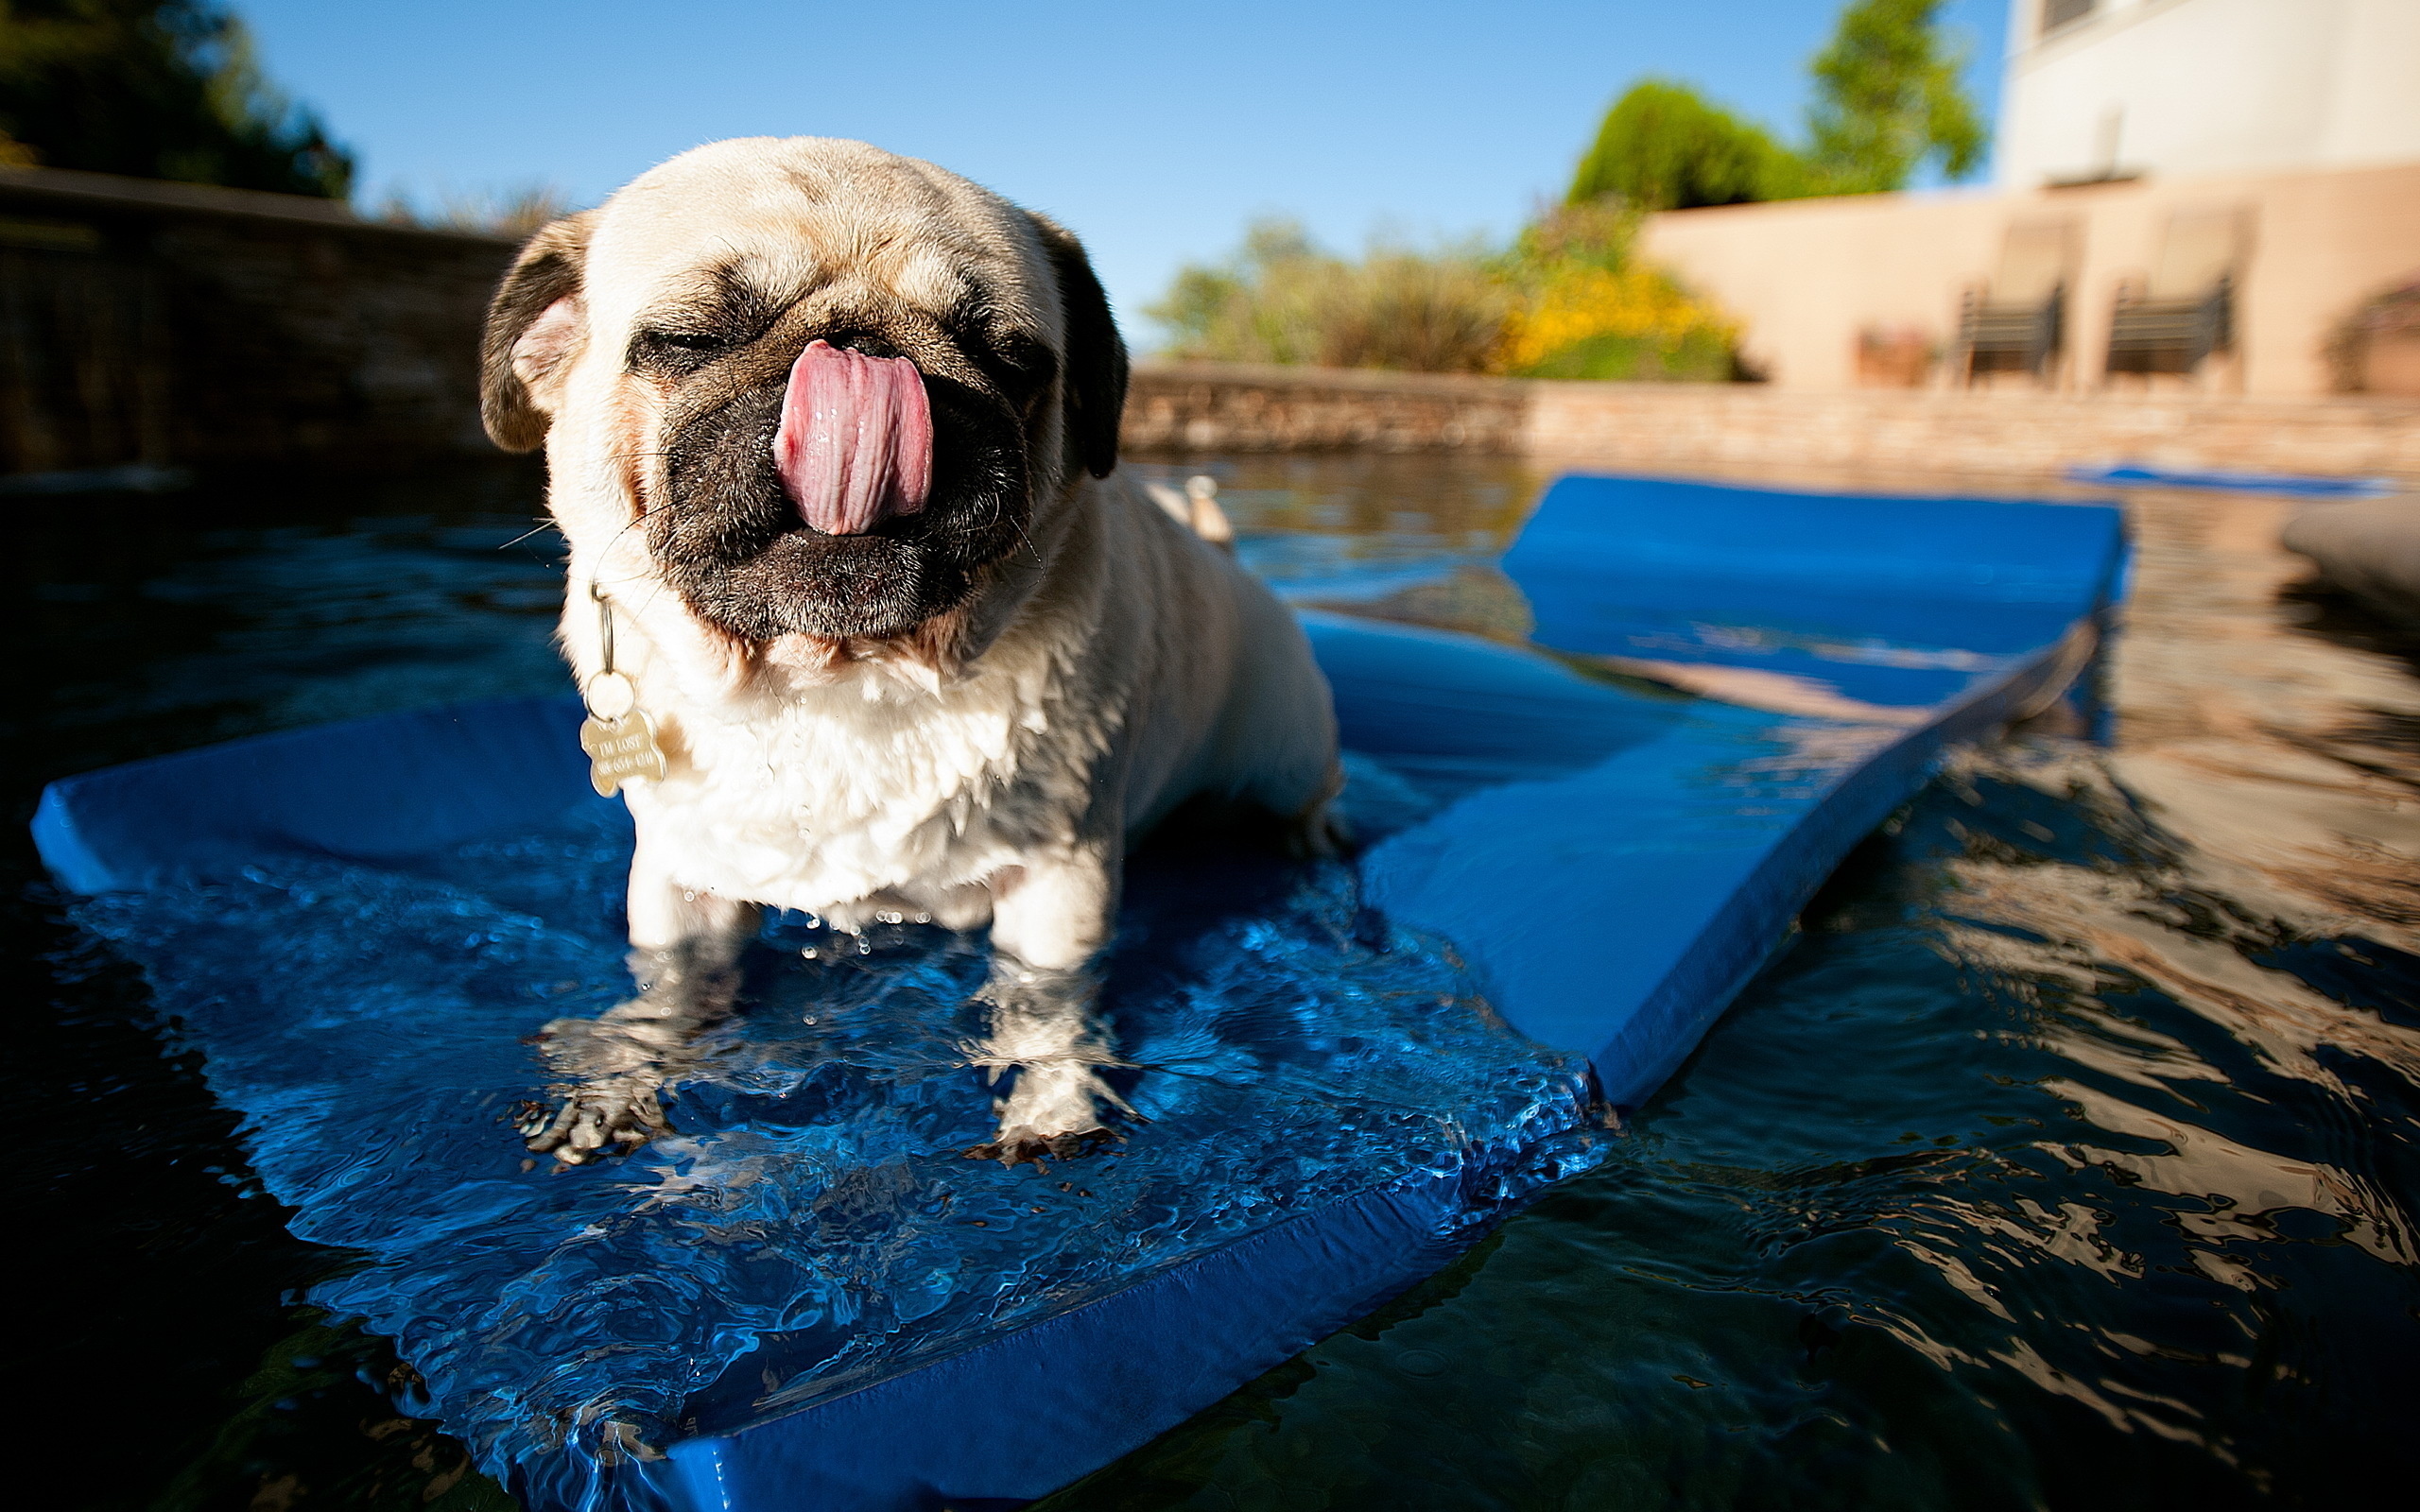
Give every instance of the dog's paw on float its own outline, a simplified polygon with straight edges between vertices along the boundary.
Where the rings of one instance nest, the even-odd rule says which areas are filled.
[[[616,1074],[557,1091],[562,1098],[560,1108],[541,1103],[527,1104],[519,1130],[532,1153],[550,1154],[562,1165],[579,1165],[601,1154],[627,1153],[673,1131],[661,1107],[662,1078],[648,1072]]]
[[[672,1130],[662,1109],[662,1090],[692,1054],[694,1022],[644,999],[624,1004],[595,1019],[562,1019],[550,1022],[536,1038],[546,1064],[559,1079],[549,1090],[561,1104],[527,1103],[517,1128],[531,1151],[554,1156],[562,1164],[581,1164],[598,1154],[632,1150]]]
[[[1028,1162],[1046,1175],[1046,1158],[1069,1161],[1107,1143],[1123,1141],[1121,1136],[1107,1128],[1097,1128],[1081,1133],[1066,1133],[1046,1136],[1028,1128],[1004,1130],[998,1140],[968,1147],[963,1153],[967,1159],[995,1160],[1010,1168]]]
[[[1045,1171],[1044,1157],[1067,1160],[1124,1138],[1106,1125],[1103,1109],[1115,1110],[1134,1123],[1145,1121],[1099,1077],[1097,1067],[1080,1060],[1021,1065],[1011,1093],[998,1104],[999,1130],[994,1141],[968,1147],[963,1153],[969,1159],[996,1160],[1008,1167],[1028,1162]]]

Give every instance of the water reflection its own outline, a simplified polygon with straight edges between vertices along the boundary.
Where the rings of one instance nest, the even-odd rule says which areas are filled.
[[[1173,483],[1201,472],[1219,480],[1218,499],[1239,532],[1240,558],[1293,603],[1380,619],[1461,629],[1516,643],[1527,641],[1532,624],[1527,602],[1496,564],[1552,475],[1516,459],[1374,455],[1203,457],[1183,462],[1138,462],[1128,464],[1151,480]]]
[[[2273,544],[2289,504],[2146,491],[2133,500],[2139,556],[2129,623],[2103,672],[2115,746],[2082,741],[2092,710],[2046,718],[2008,744],[1962,755],[1817,902],[1802,935],[1634,1126],[1609,1167],[1567,1186],[1453,1272],[1049,1506],[2219,1506],[2311,1503],[2409,1482],[2420,1288],[2411,1215],[2420,1101],[2420,966],[2413,950],[2419,679],[2394,638],[2297,583],[2298,566]],[[1384,611],[1422,619],[1447,600],[1400,593]]]

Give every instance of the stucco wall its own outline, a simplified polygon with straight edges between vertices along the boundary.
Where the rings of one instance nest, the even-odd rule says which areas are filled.
[[[1961,292],[1993,277],[2009,227],[2025,221],[2062,220],[2075,224],[2079,257],[2072,279],[2064,389],[2085,391],[2100,385],[2111,309],[2120,282],[2150,275],[2173,214],[2233,207],[2244,215],[2250,239],[2237,305],[2242,369],[2226,383],[2255,395],[2318,395],[2332,387],[2324,347],[2330,329],[2360,301],[2396,280],[2420,275],[2420,163],[2387,167],[2314,173],[2149,180],[2057,190],[1859,197],[1675,212],[1651,218],[1641,247],[1744,321],[1746,352],[1778,388],[1832,391],[1856,387],[1858,334],[1866,328],[1915,328],[1946,348],[1955,336]]]
[[[2000,183],[2017,190],[2118,170],[2163,176],[2306,170],[2420,161],[2420,5],[2411,0],[2098,0],[2086,16],[2044,33],[2045,0],[2014,0],[1996,155]]]

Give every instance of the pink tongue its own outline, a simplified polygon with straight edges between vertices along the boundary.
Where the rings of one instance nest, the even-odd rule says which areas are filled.
[[[862,534],[885,518],[920,512],[927,501],[931,481],[932,430],[927,398],[919,370],[905,358],[875,358],[818,340],[806,346],[790,371],[779,426],[773,443],[775,463],[786,493],[810,526],[830,535]]]

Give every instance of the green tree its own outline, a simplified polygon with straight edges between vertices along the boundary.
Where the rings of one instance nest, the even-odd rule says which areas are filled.
[[[350,155],[330,141],[317,115],[282,96],[259,73],[248,29],[213,0],[0,0],[0,156],[60,167],[342,198],[350,192],[353,165]]]
[[[1824,193],[1865,193],[1902,190],[1921,163],[1937,158],[1946,177],[1962,179],[1979,164],[1989,135],[1958,78],[1965,60],[1941,38],[1935,19],[1942,0],[1855,0],[1842,11],[1834,38],[1812,64],[1819,97],[1810,113],[1809,165]]]
[[[1809,112],[1810,146],[1801,152],[1677,81],[1650,78],[1637,82],[1612,106],[1577,171],[1566,199],[1576,205],[1613,194],[1644,212],[1835,194],[1901,190],[1925,162],[1937,160],[1949,179],[1962,178],[1979,165],[1989,135],[1958,78],[1965,59],[1941,36],[1936,19],[1942,0],[1852,0],[1841,12],[1833,37],[1811,65],[1818,98]]]
[[[1566,199],[1579,205],[1615,194],[1635,208],[1648,211],[1715,206],[1790,197],[1803,175],[1794,155],[1761,128],[1712,103],[1684,83],[1650,78],[1636,83],[1607,111],[1595,142],[1578,167]]]

